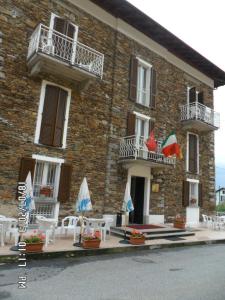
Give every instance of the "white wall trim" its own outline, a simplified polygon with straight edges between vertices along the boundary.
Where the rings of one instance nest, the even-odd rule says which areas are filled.
[[[37,154],[32,154],[32,158],[38,160],[49,162],[52,162],[61,164],[65,162],[65,160],[61,158],[51,157],[46,156]]]
[[[185,72],[209,86],[209,87],[214,88],[214,81],[210,78],[195,68],[180,59],[174,55],[165,48],[148,37],[141,32],[136,29],[122,20],[115,17],[98,6],[88,0],[82,0],[84,1],[76,0],[69,0],[69,2],[82,9],[93,16],[111,27],[136,41],[140,44],[161,56],[166,60]]]
[[[152,65],[144,60],[138,57],[136,57],[138,61],[138,63],[139,63],[147,68],[151,69],[152,67]]]
[[[135,111],[133,111],[133,115],[134,114],[138,117],[144,120],[151,120],[149,119],[153,120],[153,118],[140,113]]]
[[[199,180],[187,178],[186,181],[194,183],[199,183]]]
[[[34,142],[35,144],[39,144],[40,131],[41,129],[42,116],[44,104],[45,94],[46,86],[47,84],[52,85],[59,87],[68,92],[67,102],[66,104],[65,119],[63,135],[62,144],[62,148],[66,148],[66,141],[68,124],[69,112],[71,97],[71,89],[66,88],[60,85],[44,80],[42,82],[41,89],[39,105],[36,125]]]

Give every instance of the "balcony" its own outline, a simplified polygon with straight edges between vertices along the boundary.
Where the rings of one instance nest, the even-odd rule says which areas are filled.
[[[92,78],[102,78],[103,74],[104,55],[89,47],[77,41],[43,25],[39,24],[34,31],[30,39],[27,58],[28,68],[31,76],[36,76],[42,73],[52,74],[78,82],[78,83],[86,81]]]
[[[189,104],[181,106],[181,120],[183,124],[186,129],[195,129],[199,131],[209,131],[216,130],[219,128],[220,124],[220,114],[214,111],[210,108],[202,104],[197,102],[194,102]]]
[[[152,152],[148,150],[145,144],[145,140],[144,137],[131,136],[127,136],[127,137],[122,138],[120,144],[120,162],[124,163],[126,165],[131,163],[135,163],[147,165],[151,167],[162,167],[171,165],[169,166],[175,166],[176,161],[176,157],[165,157],[161,152],[161,147],[162,141],[157,141],[157,148],[156,152]]]

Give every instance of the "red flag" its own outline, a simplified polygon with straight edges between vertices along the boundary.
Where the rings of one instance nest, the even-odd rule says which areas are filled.
[[[156,143],[153,131],[153,129],[150,134],[149,139],[145,143],[149,151],[151,151],[155,152],[157,148],[157,143]]]

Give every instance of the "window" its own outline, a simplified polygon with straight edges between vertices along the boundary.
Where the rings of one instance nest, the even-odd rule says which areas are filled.
[[[187,136],[187,150],[186,167],[187,171],[191,173],[196,174],[199,172],[199,140],[198,135],[190,133],[188,133]]]
[[[203,104],[204,102],[204,93],[201,91],[196,91],[196,88],[194,87],[188,87],[188,100],[187,98],[188,104],[189,104],[197,102]]]
[[[152,66],[146,62],[140,59],[133,56],[132,56],[131,60],[130,77],[130,87],[129,96],[130,100],[131,100],[142,105],[149,107],[155,107],[156,89],[156,73]]]
[[[188,179],[185,181],[183,181],[183,194],[182,203],[184,207],[195,207],[199,206],[201,207],[203,206],[202,189],[202,185],[198,180],[192,179]]]
[[[54,200],[56,201],[58,195],[59,175],[60,169],[60,165],[59,163],[55,163],[42,161],[37,160],[36,163],[34,175],[34,197],[45,200]]]
[[[35,143],[39,143],[44,145],[58,147],[66,148],[66,139],[68,119],[70,100],[71,93],[70,90],[45,82],[43,82],[41,93],[39,108],[36,130],[35,137]]]
[[[189,193],[189,206],[197,206],[198,204],[198,183],[196,182],[190,182],[189,185],[190,190]]]
[[[64,159],[44,156],[36,154],[33,154],[32,157],[27,157],[21,158],[20,168],[19,175],[19,181],[21,182],[25,181],[29,172],[31,172],[31,175],[34,187],[34,193],[35,199],[43,200],[52,202],[58,201],[62,203],[64,202],[68,202],[70,197],[70,189],[72,173],[72,164],[64,163]]]
[[[143,137],[146,139],[148,138],[149,130],[149,120],[143,119],[139,117],[136,116],[135,133],[136,136]]]

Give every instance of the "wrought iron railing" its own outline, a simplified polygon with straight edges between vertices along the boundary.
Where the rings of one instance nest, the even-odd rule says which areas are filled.
[[[30,224],[35,224],[36,222],[36,216],[43,216],[47,218],[55,218],[59,217],[57,215],[56,209],[58,204],[56,203],[58,202],[45,202],[35,201],[35,210],[31,212],[30,220]]]
[[[214,111],[210,108],[202,104],[197,102],[192,102],[194,103],[187,104],[182,106],[181,109],[181,121],[194,120],[198,120],[204,122],[217,128],[219,128],[220,124],[220,114]]]
[[[35,53],[39,52],[53,57],[71,65],[82,69],[102,78],[103,74],[104,55],[101,53],[81,43],[46,26],[40,23],[36,28],[31,36],[29,44],[27,59],[29,60]]]
[[[175,165],[176,161],[176,157],[165,157],[163,153],[161,153],[161,148],[162,142],[161,140],[157,141],[157,147],[156,151],[149,151],[146,146],[145,144],[146,140],[144,137],[132,136],[128,136],[123,138],[122,137],[120,144],[120,158],[123,159],[142,159],[152,161],[152,162],[164,164]]]

